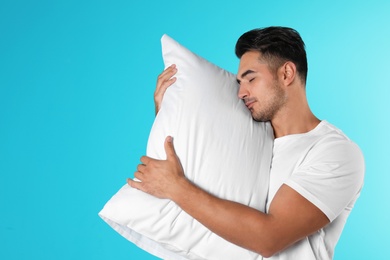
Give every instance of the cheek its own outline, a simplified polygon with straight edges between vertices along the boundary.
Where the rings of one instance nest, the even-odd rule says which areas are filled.
[[[266,98],[270,95],[270,89],[266,87],[266,85],[262,82],[259,81],[257,84],[253,84],[253,85],[250,90],[250,92],[253,94],[251,95],[255,97],[258,99],[262,100]]]

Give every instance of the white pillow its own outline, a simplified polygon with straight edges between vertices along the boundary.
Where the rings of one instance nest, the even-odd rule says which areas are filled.
[[[161,38],[165,67],[175,63],[178,69],[176,82],[166,92],[160,109],[150,133],[147,150],[147,155],[154,158],[165,159],[164,141],[166,136],[173,135],[175,149],[182,163],[187,178],[205,190],[219,197],[235,201],[252,207],[264,212],[268,187],[273,141],[273,132],[269,123],[256,123],[243,103],[237,96],[238,86],[234,75],[212,64],[188,50],[166,35]],[[165,259],[206,259],[211,260],[262,259],[259,255],[228,242],[210,231],[171,201],[156,198],[130,187],[126,183],[107,203],[99,215],[118,232],[126,238],[152,254]]]

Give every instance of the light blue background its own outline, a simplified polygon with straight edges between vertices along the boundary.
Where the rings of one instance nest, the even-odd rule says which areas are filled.
[[[225,69],[235,72],[239,63],[234,53],[235,42],[242,33],[253,28],[274,25],[290,26],[298,30],[306,42],[309,62],[308,95],[313,111],[320,117],[338,126],[359,144],[365,155],[367,167],[364,190],[349,219],[336,250],[335,259],[381,259],[390,258],[388,251],[389,217],[389,144],[388,132],[390,57],[390,2],[386,0],[362,1],[213,1],[209,0],[187,1],[178,0],[164,1],[8,1],[2,0],[0,4],[0,259],[155,259],[120,236],[96,215],[108,199],[132,176],[140,156],[144,154],[149,131],[154,118],[153,93],[157,76],[163,68],[160,47],[160,38],[165,32],[193,51]]]

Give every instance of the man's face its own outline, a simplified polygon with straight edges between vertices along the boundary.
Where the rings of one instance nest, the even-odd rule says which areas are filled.
[[[268,64],[259,59],[261,54],[256,51],[247,51],[241,58],[237,75],[237,81],[239,82],[240,86],[238,94],[239,98],[243,100],[245,104],[251,112],[253,119],[257,121],[269,121],[273,119],[275,115],[286,102],[286,94],[281,85],[276,75],[270,71]]]

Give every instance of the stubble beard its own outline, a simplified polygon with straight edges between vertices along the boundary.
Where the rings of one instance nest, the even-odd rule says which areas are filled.
[[[287,100],[287,96],[285,92],[277,81],[275,80],[273,84],[273,95],[266,102],[258,111],[253,110],[252,113],[252,119],[258,122],[265,122],[270,121],[274,118],[276,114],[283,106],[286,102]]]

